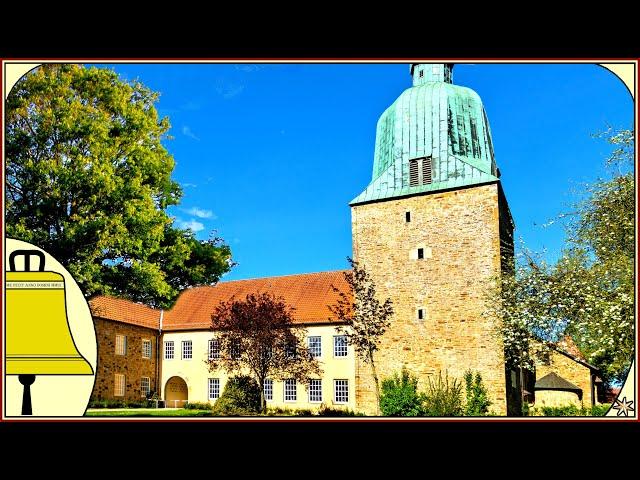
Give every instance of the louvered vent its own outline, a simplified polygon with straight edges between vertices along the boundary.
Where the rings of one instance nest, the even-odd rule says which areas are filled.
[[[412,159],[414,160],[410,160],[410,177],[409,182],[410,186],[418,186],[419,184],[418,159]]]
[[[431,157],[427,157],[422,159],[422,184],[432,184],[432,161]]]
[[[431,184],[433,179],[432,168],[432,157],[420,157],[422,158],[411,159],[409,162],[409,186],[412,187]]]

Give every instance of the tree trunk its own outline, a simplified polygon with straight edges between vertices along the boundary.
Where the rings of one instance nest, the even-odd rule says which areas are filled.
[[[376,413],[379,417],[381,415],[380,406],[380,397],[379,382],[375,365],[372,352],[369,352],[369,358],[373,377],[375,385],[376,401]]]
[[[260,389],[260,395],[261,413],[265,413],[266,411],[266,402],[264,394],[264,379],[259,377],[258,381]]]

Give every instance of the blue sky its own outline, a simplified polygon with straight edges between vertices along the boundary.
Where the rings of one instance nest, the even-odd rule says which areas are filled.
[[[340,64],[148,65],[110,65],[126,80],[137,79],[161,94],[157,107],[161,115],[170,117],[172,138],[163,142],[178,162],[173,176],[185,189],[181,205],[169,211],[181,227],[191,226],[203,240],[214,230],[230,245],[237,265],[225,280],[271,276],[347,268],[346,257],[351,255],[350,202],[370,181],[373,159],[376,121],[381,113],[411,84],[408,64]],[[516,235],[535,251],[547,250],[547,259],[554,260],[561,249],[564,235],[559,225],[546,228],[540,226],[566,210],[583,184],[606,174],[602,163],[611,148],[604,140],[592,138],[592,134],[606,129],[608,125],[627,129],[633,126],[633,101],[627,89],[615,75],[596,65],[457,64],[453,72],[454,83],[475,89],[483,100],[492,131],[497,163],[501,170],[503,186],[516,224]]]

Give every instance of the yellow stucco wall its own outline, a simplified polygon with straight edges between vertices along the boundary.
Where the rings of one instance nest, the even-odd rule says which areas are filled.
[[[284,401],[284,382],[273,381],[273,400],[267,402],[267,406],[294,409],[316,409],[323,405],[333,408],[347,408],[355,410],[355,359],[353,347],[349,346],[347,356],[335,358],[333,354],[333,337],[336,333],[334,326],[322,325],[306,327],[306,336],[322,336],[322,355],[318,360],[323,371],[322,380],[322,402],[310,403],[306,386],[298,383],[297,388],[297,402]],[[189,401],[208,402],[208,378],[220,378],[220,394],[223,391],[229,376],[222,370],[210,372],[206,363],[208,352],[208,341],[215,337],[213,331],[199,331],[167,332],[163,335],[162,368],[162,376],[163,398],[165,398],[165,388],[168,380],[175,375],[181,377],[187,384]],[[349,401],[345,403],[334,403],[334,379],[347,379],[349,388]],[[192,340],[192,360],[181,360],[182,341]],[[174,341],[174,360],[164,360],[164,345],[166,341]]]

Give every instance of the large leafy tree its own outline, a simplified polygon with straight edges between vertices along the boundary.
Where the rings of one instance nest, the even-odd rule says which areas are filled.
[[[219,354],[208,361],[211,372],[221,368],[232,374],[250,374],[258,383],[261,393],[261,404],[262,412],[266,409],[264,394],[265,379],[294,379],[304,384],[308,383],[308,379],[318,376],[322,373],[318,363],[311,355],[305,344],[306,329],[293,324],[293,309],[282,300],[268,293],[248,294],[244,300],[232,299],[217,306],[212,315],[212,328],[215,332]]]
[[[588,361],[600,369],[607,382],[621,382],[625,377],[634,354],[634,293],[635,197],[633,167],[634,138],[632,130],[609,131],[602,135],[615,147],[612,154],[606,161],[611,173],[610,177],[585,186],[582,196],[576,202],[571,212],[560,216],[567,233],[566,246],[557,262],[550,264],[544,261],[541,255],[522,249],[512,274],[504,275],[489,296],[489,313],[501,319],[500,332],[508,359],[514,365],[532,369],[540,357],[544,358],[554,342],[567,335],[571,337]]]
[[[346,326],[336,327],[337,332],[346,336],[348,345],[353,345],[356,353],[362,361],[370,367],[373,379],[377,402],[377,413],[380,414],[380,406],[381,398],[379,380],[375,360],[375,353],[384,334],[389,326],[394,313],[392,301],[387,297],[382,304],[378,298],[375,284],[365,268],[352,259],[347,258],[352,268],[343,274],[350,290],[346,293],[335,286],[331,286],[338,297],[335,304],[327,306],[336,318],[344,322]]]
[[[159,117],[155,106],[158,95],[138,82],[124,82],[111,70],[71,65],[46,64],[24,76],[11,91],[6,106],[6,222],[7,236],[30,242],[47,250],[69,269],[87,296],[111,294],[160,306],[170,305],[182,288],[192,285],[213,283],[230,268],[230,249],[216,238],[199,242],[191,231],[175,228],[166,208],[178,203],[182,195],[180,187],[171,177],[175,162],[161,142],[169,128],[168,119]]]

